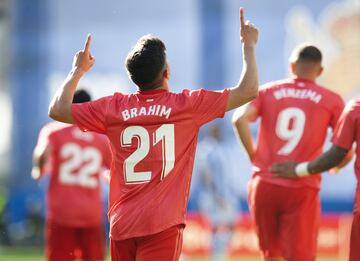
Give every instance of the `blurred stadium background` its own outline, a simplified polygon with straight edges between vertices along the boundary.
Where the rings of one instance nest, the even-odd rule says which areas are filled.
[[[171,87],[175,91],[185,88],[202,88],[215,89],[233,85],[237,81],[241,66],[241,50],[238,33],[238,8],[243,5],[247,17],[258,26],[260,33],[257,54],[260,83],[282,78],[288,75],[288,57],[292,48],[302,41],[312,41],[323,50],[325,72],[321,79],[322,84],[342,94],[346,101],[360,95],[360,0],[275,0],[271,1],[197,0],[168,1],[160,0],[107,1],[83,0],[0,0],[0,245],[0,260],[37,260],[42,260],[43,229],[45,210],[46,179],[37,184],[30,178],[32,151],[35,145],[40,127],[48,121],[47,108],[50,98],[70,69],[72,57],[82,46],[87,32],[93,33],[92,53],[96,58],[96,64],[80,85],[89,90],[95,98],[111,94],[115,91],[132,92],[135,88],[127,77],[123,63],[127,53],[139,37],[149,33],[159,36],[167,45],[172,74]],[[249,220],[246,199],[246,185],[250,175],[250,166],[232,131],[230,113],[225,119],[211,124],[202,130],[189,205],[189,221],[184,238],[184,260],[190,260],[194,257],[206,259],[213,253],[219,254],[218,261],[224,249],[234,260],[258,260],[256,239]],[[338,175],[324,175],[321,193],[323,216],[319,240],[319,255],[325,258],[320,260],[345,260],[349,234],[349,225],[356,182],[351,163]],[[218,188],[209,191],[210,182],[215,182]],[[220,210],[213,203],[220,198]],[[106,200],[107,189],[104,185],[104,205]],[[256,135],[257,128],[253,126],[252,132]],[[216,180],[223,175],[223,180]]]

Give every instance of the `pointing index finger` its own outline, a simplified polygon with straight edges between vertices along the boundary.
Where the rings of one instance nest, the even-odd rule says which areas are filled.
[[[87,37],[84,47],[84,52],[89,53],[90,49],[91,38],[91,34],[88,34]]]
[[[240,11],[240,26],[242,29],[245,25],[244,10],[241,6]]]

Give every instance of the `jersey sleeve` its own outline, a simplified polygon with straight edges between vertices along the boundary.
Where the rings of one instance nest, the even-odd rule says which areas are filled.
[[[345,104],[343,100],[340,96],[337,96],[336,99],[333,99],[336,101],[333,107],[332,112],[332,116],[330,124],[333,130],[335,130],[337,123],[344,109],[345,105]]]
[[[37,143],[35,147],[36,150],[40,150],[42,151],[46,149],[50,143],[50,137],[51,131],[48,125],[44,125],[46,126],[42,127],[39,133],[38,139]]]
[[[103,167],[107,169],[109,169],[111,168],[112,160],[112,153],[110,143],[108,139],[106,137],[104,140],[104,154]]]
[[[340,117],[335,129],[334,132],[332,139],[332,143],[335,145],[345,149],[351,149],[353,143],[355,139],[355,134],[357,126],[356,121],[353,114],[354,110],[353,111],[352,106],[351,104],[347,106],[346,106],[343,112]]]
[[[49,155],[50,151],[52,147],[56,141],[57,140],[53,138],[53,128],[52,124],[47,124],[40,130],[37,143],[34,149],[34,152],[37,156],[37,163],[35,165],[40,168],[40,176],[36,178],[39,178],[46,174],[50,174],[49,170],[50,166],[49,167],[49,162],[47,159]],[[40,162],[44,161],[43,166]],[[42,166],[37,166],[39,165],[38,164]]]
[[[112,96],[108,96],[94,101],[76,104],[72,104],[72,115],[74,119],[75,123],[81,130],[86,131],[94,131],[100,133],[105,133],[107,128],[106,117],[107,112]]]
[[[250,106],[254,107],[256,109],[258,117],[259,115],[260,117],[262,113],[262,109],[263,97],[265,95],[266,87],[267,86],[261,86],[259,89],[258,95],[255,99],[250,102]]]
[[[211,91],[203,89],[198,90],[190,91],[189,96],[191,100],[195,122],[200,126],[216,118],[222,118],[226,112],[226,108],[228,100],[229,93],[230,89],[225,89],[222,91]]]

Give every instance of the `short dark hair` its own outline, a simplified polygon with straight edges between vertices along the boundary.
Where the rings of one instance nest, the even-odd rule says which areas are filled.
[[[290,61],[291,62],[295,63],[296,62],[304,62],[321,63],[322,61],[322,54],[320,50],[315,46],[310,44],[305,43],[298,46],[294,49],[291,56]]]
[[[72,103],[82,103],[86,102],[91,101],[91,97],[89,93],[86,91],[82,89],[77,90],[74,94],[74,95]]]
[[[166,48],[164,43],[158,38],[154,36],[150,35],[146,35],[141,37],[128,55],[125,62],[128,73],[132,81],[142,90],[148,90],[153,89],[158,87],[161,74],[166,68]]]

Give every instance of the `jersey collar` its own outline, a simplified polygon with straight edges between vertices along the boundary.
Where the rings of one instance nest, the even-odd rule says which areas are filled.
[[[156,89],[154,90],[138,90],[138,92],[136,93],[143,95],[154,95],[164,93],[170,92],[168,90],[164,89]]]

